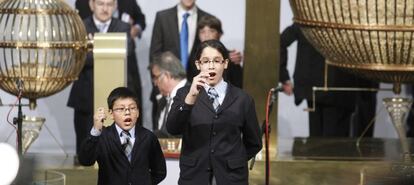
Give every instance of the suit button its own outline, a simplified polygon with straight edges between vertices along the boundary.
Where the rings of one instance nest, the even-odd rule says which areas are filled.
[[[216,151],[213,149],[212,148],[211,153],[214,153]]]
[[[205,169],[209,172],[211,172],[211,168],[209,168]]]
[[[212,134],[214,137],[216,134],[216,132],[214,130]]]
[[[215,114],[214,119],[218,119],[219,117],[220,116],[216,115]]]

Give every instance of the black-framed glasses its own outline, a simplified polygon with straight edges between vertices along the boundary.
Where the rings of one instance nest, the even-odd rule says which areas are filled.
[[[112,112],[121,113],[126,113],[127,111],[132,112],[134,113],[138,111],[138,108],[135,106],[131,106],[133,107],[123,107],[111,109],[114,111]]]
[[[228,60],[220,58],[215,58],[212,60],[210,60],[206,58],[202,58],[202,59],[196,61],[201,65],[206,65],[210,63],[211,63],[215,65],[223,64]]]

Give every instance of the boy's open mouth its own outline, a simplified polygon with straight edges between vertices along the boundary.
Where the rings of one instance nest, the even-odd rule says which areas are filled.
[[[210,71],[209,76],[212,77],[216,76],[216,73],[215,72],[211,72]]]

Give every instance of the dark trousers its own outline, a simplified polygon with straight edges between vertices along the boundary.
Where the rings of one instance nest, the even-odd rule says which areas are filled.
[[[309,137],[318,137],[322,136],[331,137],[349,137],[350,127],[350,119],[352,114],[352,110],[346,109],[342,107],[320,104],[316,103],[315,112],[309,112],[309,130],[310,128]],[[307,101],[309,107],[313,107],[312,101]]]
[[[80,149],[82,143],[86,138],[90,132],[91,128],[92,130],[93,122],[93,115],[92,113],[88,113],[81,111],[75,110],[74,118],[74,122],[76,138],[76,154],[79,155]]]

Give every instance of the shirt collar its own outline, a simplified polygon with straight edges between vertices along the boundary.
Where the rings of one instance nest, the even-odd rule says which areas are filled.
[[[94,22],[96,26],[101,24],[105,24],[108,28],[110,24],[112,19],[107,20],[109,21],[103,22],[99,21],[94,15],[92,17]]]
[[[187,82],[187,78],[186,80],[185,78],[179,82],[172,90],[169,96],[171,98],[175,97],[176,94],[178,90],[179,89],[183,87],[184,87]]]
[[[222,94],[226,94],[227,86],[228,86],[227,82],[225,82],[222,78],[221,81],[217,84],[214,86],[210,86],[208,85],[204,86],[204,87],[207,93],[208,91],[208,89],[212,87],[216,90],[219,95]]]
[[[135,126],[128,131],[131,136],[131,138],[135,138]],[[120,137],[123,130],[124,129],[120,128],[115,122],[115,126],[118,133],[119,138]]]
[[[180,3],[177,5],[178,15],[182,17],[183,14],[185,13],[189,13],[191,17],[192,16],[197,14],[197,6],[194,5],[190,10],[185,10]]]

